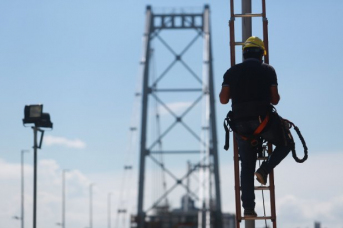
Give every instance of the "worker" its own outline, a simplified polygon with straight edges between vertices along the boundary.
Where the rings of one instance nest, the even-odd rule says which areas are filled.
[[[263,42],[260,38],[252,36],[246,40],[243,46],[243,53],[244,61],[228,69],[224,76],[222,87],[219,97],[222,104],[227,104],[231,98],[232,102],[232,110],[229,114],[231,121],[230,127],[234,132],[235,138],[238,144],[238,150],[241,162],[241,198],[244,210],[244,217],[253,217],[257,216],[255,209],[254,178],[255,173],[257,181],[264,185],[266,184],[268,175],[289,153],[293,145],[293,140],[289,130],[283,124],[282,120],[275,111],[273,105],[277,105],[280,99],[276,73],[273,67],[267,64],[263,63],[262,59],[266,54],[266,50]],[[269,157],[255,172],[257,156],[257,143],[261,138],[271,143],[276,146],[273,152]]]

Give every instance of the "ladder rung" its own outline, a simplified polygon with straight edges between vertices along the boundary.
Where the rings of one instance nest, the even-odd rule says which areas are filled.
[[[270,186],[255,186],[254,189],[257,190],[270,190]],[[241,190],[241,186],[240,185],[239,190]]]
[[[240,219],[245,220],[261,220],[272,219],[272,217],[270,216],[259,216],[261,217],[257,216],[259,217],[243,217]]]
[[[234,14],[235,17],[242,17],[243,19],[243,17],[247,18],[256,17],[261,17],[264,15],[262,14],[257,14],[248,13],[244,14]]]
[[[235,45],[244,45],[244,42],[235,42]]]
[[[257,190],[270,190],[270,186],[255,186],[254,189]]]

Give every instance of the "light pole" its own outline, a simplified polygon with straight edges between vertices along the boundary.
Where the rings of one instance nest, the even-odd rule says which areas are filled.
[[[108,228],[111,228],[111,197],[112,193],[110,193],[112,192],[108,193]]]
[[[89,217],[90,221],[89,228],[93,228],[93,224],[91,223],[93,223],[92,218],[93,214],[92,213],[93,208],[92,207],[92,197],[93,191],[92,193],[92,188],[94,185],[94,183],[91,183],[89,186],[89,190],[90,194],[89,197],[90,195],[89,199],[90,205],[89,211],[90,209]]]
[[[246,17],[248,18],[242,18],[242,38],[243,42],[252,36],[252,21],[251,17]],[[242,6],[242,14],[251,13],[252,13],[252,0],[241,0]],[[255,228],[255,220],[246,220],[245,223],[245,228]]]
[[[69,171],[70,170],[64,169],[63,168],[62,177],[62,225],[61,223],[62,227],[63,228],[65,228],[65,173]]]
[[[21,219],[20,217],[21,221],[21,228],[24,228],[24,154],[25,152],[29,152],[29,150],[21,150]]]
[[[50,119],[50,114],[46,113],[43,113],[43,105],[39,104],[41,105],[29,105],[25,106],[24,111],[24,115],[23,124],[35,124],[32,128],[34,133],[34,162],[33,185],[33,228],[36,228],[37,208],[37,149],[41,149],[42,142],[43,140],[44,132],[45,131],[40,128],[52,128],[53,124]],[[39,145],[37,141],[38,137],[38,132],[40,132],[41,133]]]

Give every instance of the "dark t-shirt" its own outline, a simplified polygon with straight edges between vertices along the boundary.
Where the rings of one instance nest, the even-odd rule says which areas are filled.
[[[222,86],[230,86],[230,93],[232,100],[232,106],[234,112],[235,107],[250,106],[246,108],[249,108],[260,103],[270,104],[270,86],[277,86],[277,78],[276,73],[273,67],[260,61],[256,59],[248,59],[241,63],[236,65],[230,68],[224,75],[224,80]]]

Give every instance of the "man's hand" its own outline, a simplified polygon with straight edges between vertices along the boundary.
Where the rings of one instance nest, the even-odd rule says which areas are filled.
[[[223,104],[227,104],[229,101],[231,97],[230,96],[230,87],[228,86],[222,86],[222,87],[221,91],[219,95],[220,101]]]

